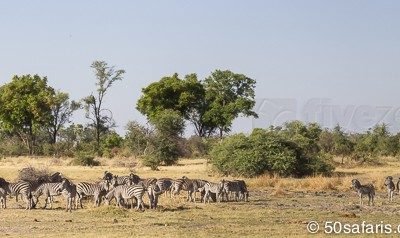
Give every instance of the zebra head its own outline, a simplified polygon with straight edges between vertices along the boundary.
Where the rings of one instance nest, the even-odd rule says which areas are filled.
[[[107,180],[108,182],[112,182],[111,181],[113,178],[113,174],[107,171],[105,171],[103,176],[103,180]]]
[[[352,181],[352,188],[357,189],[361,187],[361,183],[358,181],[360,180],[354,179]]]
[[[139,176],[134,174],[135,173],[131,173],[129,176],[132,183],[134,184],[138,184],[140,180],[140,177]]]
[[[384,185],[386,186],[390,185],[393,180],[393,177],[391,176],[387,176],[389,177],[386,177]]]
[[[57,173],[52,174],[49,179],[49,182],[62,182],[62,178],[63,179],[60,172],[55,172]]]
[[[119,186],[118,185],[118,176],[116,175],[114,175],[111,180],[110,183],[113,187]]]
[[[66,189],[70,186],[70,182],[67,178],[63,178],[61,184],[57,190],[57,192],[61,192],[60,193],[65,189]]]

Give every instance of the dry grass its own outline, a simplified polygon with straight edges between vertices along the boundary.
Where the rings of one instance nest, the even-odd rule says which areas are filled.
[[[266,175],[246,180],[250,191],[250,203],[237,202],[214,204],[187,203],[183,194],[173,199],[163,196],[159,199],[160,208],[156,210],[147,209],[143,212],[111,206],[94,207],[93,202],[88,200],[84,205],[85,209],[66,214],[64,201],[57,196],[54,210],[37,209],[30,211],[22,210],[24,203],[16,203],[14,198],[6,200],[10,209],[0,210],[0,233],[18,237],[74,237],[78,236],[93,237],[215,237],[263,237],[267,235],[271,237],[303,237],[308,235],[305,225],[311,220],[322,221],[333,220],[355,223],[365,220],[378,224],[386,219],[388,213],[396,212],[400,203],[396,200],[392,203],[387,202],[383,183],[386,176],[400,177],[396,170],[400,162],[393,158],[387,158],[383,166],[374,167],[370,166],[355,167],[339,166],[333,177],[316,176],[300,179]],[[165,167],[161,166],[159,171],[153,171],[140,165],[134,158],[100,159],[102,166],[90,167],[70,166],[71,159],[36,158],[19,157],[0,159],[0,176],[12,181],[17,178],[18,170],[27,166],[48,168],[52,172],[59,171],[74,182],[99,180],[105,170],[121,175],[135,172],[141,177],[163,177],[178,178],[185,175],[191,178],[198,178],[218,182],[222,177],[211,172],[205,159],[183,159],[175,166]],[[350,188],[352,178],[358,178],[363,183],[373,183],[377,189],[376,207],[363,206],[359,208],[357,195]],[[321,232],[312,237],[324,237]],[[319,192],[325,192],[327,195],[321,196]]]

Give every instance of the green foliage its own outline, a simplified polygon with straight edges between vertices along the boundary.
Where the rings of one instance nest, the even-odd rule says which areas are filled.
[[[96,137],[96,150],[99,155],[101,154],[100,147],[101,137],[111,128],[115,125],[115,124],[112,118],[112,114],[110,110],[103,108],[104,97],[109,88],[115,83],[113,82],[119,81],[123,79],[123,74],[125,74],[125,70],[115,70],[115,66],[109,67],[107,63],[103,61],[94,61],[91,66],[94,70],[97,81],[96,80],[97,91],[97,95],[92,94],[82,99],[83,105],[86,112],[85,117],[91,121],[90,125],[95,129]]]
[[[266,172],[279,174],[283,176],[303,176],[318,173],[327,173],[331,172],[333,168],[329,162],[329,159],[320,154],[313,151],[314,146],[310,146],[311,140],[313,134],[308,134],[309,138],[305,137],[302,139],[299,134],[294,134],[295,138],[286,136],[291,133],[288,130],[283,133],[280,131],[268,131],[261,129],[254,129],[251,135],[247,137],[243,134],[238,134],[230,136],[221,141],[221,143],[213,148],[210,155],[212,160],[213,167],[218,171],[227,174],[238,176],[253,177],[262,174]],[[295,133],[301,133],[300,130]]]
[[[42,78],[37,75],[24,75],[22,76],[14,76],[11,82],[0,87],[0,118],[2,129],[10,133],[17,134],[27,147],[29,154],[33,154],[35,143],[35,134],[43,127],[48,124],[51,119],[51,108],[53,104],[55,94],[54,89],[47,85],[47,77]]]
[[[257,114],[253,110],[255,103],[254,99],[255,95],[254,90],[256,81],[242,74],[236,74],[228,70],[223,71],[217,70],[212,72],[211,76],[204,80],[204,87],[206,91],[205,100],[207,104],[207,108],[202,119],[206,122],[215,126],[219,131],[220,138],[222,138],[223,134],[229,132],[233,120],[241,114],[245,116],[252,116],[257,117]]]
[[[82,153],[78,153],[80,154],[74,155],[76,156],[73,161],[72,160],[73,165],[84,166],[99,166],[100,164],[100,162],[96,160],[95,160],[94,156],[92,156]]]
[[[112,158],[117,155],[121,148],[123,144],[123,139],[120,135],[115,132],[110,132],[112,133],[109,133],[102,143],[103,156],[110,158]]]

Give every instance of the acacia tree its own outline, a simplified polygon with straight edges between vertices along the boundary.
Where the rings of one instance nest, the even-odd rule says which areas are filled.
[[[91,121],[90,125],[95,128],[96,136],[96,147],[97,153],[100,153],[100,147],[101,137],[104,133],[115,125],[113,120],[111,111],[103,107],[104,98],[108,90],[113,84],[116,81],[123,80],[123,74],[125,74],[125,70],[120,69],[116,71],[115,66],[108,66],[107,62],[101,61],[94,61],[91,66],[94,70],[97,81],[96,83],[97,89],[97,94],[92,94],[82,99],[86,113],[85,117]]]
[[[48,125],[51,119],[51,111],[54,100],[55,93],[53,88],[47,85],[47,78],[36,75],[24,75],[20,76],[14,76],[11,82],[2,86],[0,89],[0,119],[3,129],[18,136],[24,143],[30,155],[34,154],[35,138],[38,131]]]

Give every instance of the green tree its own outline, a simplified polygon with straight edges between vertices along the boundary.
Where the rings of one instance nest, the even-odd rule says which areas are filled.
[[[332,135],[333,137],[333,154],[341,157],[341,163],[344,164],[344,158],[349,156],[352,154],[354,146],[353,144],[345,134],[339,124],[334,127]]]
[[[254,96],[255,97],[254,89],[256,81],[242,74],[237,74],[227,70],[224,71],[216,70],[209,77],[204,80],[204,86],[206,94],[205,99],[208,105],[207,111],[204,114],[203,120],[210,124],[214,125],[219,131],[219,137],[222,138],[224,133],[229,132],[233,121],[235,119],[240,115],[257,117],[257,114],[252,110],[255,104]]]
[[[103,61],[94,61],[91,66],[94,70],[97,81],[96,83],[97,89],[97,94],[93,96],[93,92],[90,96],[84,98],[83,101],[87,119],[91,120],[91,126],[95,127],[96,137],[96,149],[97,153],[100,153],[100,147],[101,137],[104,133],[115,125],[115,124],[112,118],[112,114],[110,110],[103,107],[104,98],[107,92],[112,85],[115,81],[119,81],[123,79],[123,74],[125,74],[125,70],[120,69],[116,71],[115,66],[109,67],[107,63]]]
[[[180,79],[177,73],[176,73],[170,77],[163,77],[160,81],[152,83],[145,88],[142,89],[143,96],[137,101],[137,109],[150,120],[154,120],[162,112],[167,109],[178,111],[183,118],[190,121],[194,126],[198,135],[203,134],[204,128],[199,118],[201,117],[204,106],[204,100],[205,92],[203,86],[195,74],[186,75],[184,79]]]
[[[55,95],[54,102],[52,106],[52,119],[47,127],[48,132],[50,137],[50,143],[54,145],[57,141],[57,137],[61,128],[63,128],[66,124],[71,122],[70,119],[74,111],[80,108],[80,104],[74,101],[70,102],[68,93],[64,93],[59,91],[57,91]]]
[[[24,143],[28,150],[29,155],[34,153],[35,140],[35,136],[38,131],[48,125],[51,119],[52,106],[54,103],[54,97],[55,93],[53,88],[47,85],[47,78],[36,75],[24,75],[20,76],[14,76],[11,82],[2,86],[0,89],[0,121],[2,121],[2,126],[6,131],[17,134]]]

